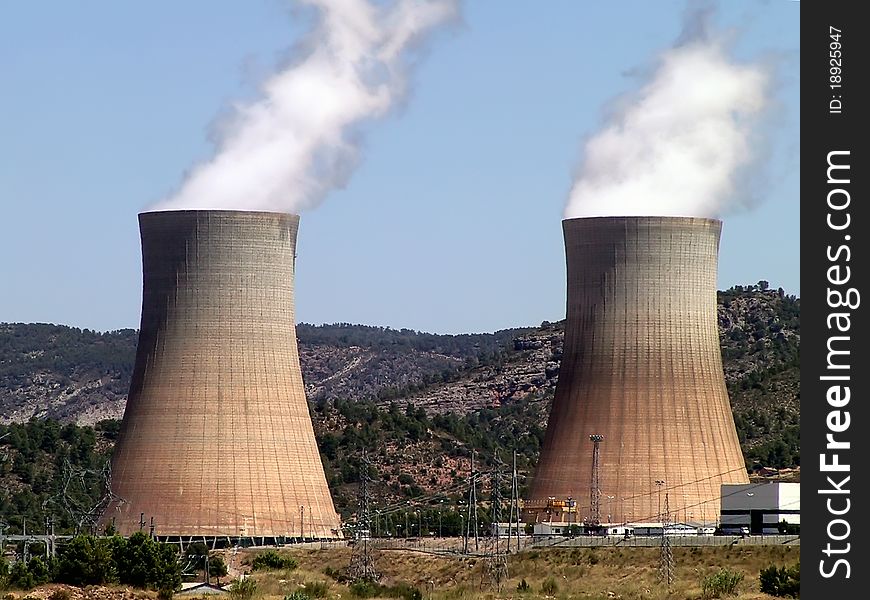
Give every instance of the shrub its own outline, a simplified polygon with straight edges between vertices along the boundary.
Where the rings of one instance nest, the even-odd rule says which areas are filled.
[[[43,559],[38,556],[32,556],[28,562],[27,566],[28,570],[32,576],[36,586],[49,582],[51,578],[51,573],[49,567]]]
[[[304,594],[310,598],[327,598],[329,591],[329,585],[323,581],[315,581],[313,582],[306,582],[304,585]],[[296,590],[301,592],[303,590]]]
[[[554,596],[558,591],[558,585],[553,577],[549,577],[544,580],[541,586],[541,592],[546,595],[550,596]]]
[[[61,588],[57,588],[48,596],[48,600],[71,600],[71,594],[69,590]]]
[[[369,580],[359,580],[350,585],[349,590],[352,595],[358,598],[372,598],[378,595],[381,590],[381,586],[374,582]]]
[[[288,595],[284,595],[284,600],[311,600],[307,594],[300,590],[296,590]]]
[[[257,584],[252,578],[248,577],[249,578],[239,579],[235,581],[230,585],[229,590],[230,597],[234,600],[251,600],[256,592],[257,588]]]
[[[517,588],[517,592],[522,593],[527,593],[531,591],[531,587],[525,579],[523,578],[519,584],[518,582]]]
[[[167,586],[163,586],[158,590],[157,595],[158,600],[170,600],[173,598],[175,591],[172,587]]]
[[[350,585],[350,591],[352,595],[358,598],[365,598],[384,597],[395,598],[401,600],[422,600],[422,593],[420,589],[410,584],[403,582],[398,583],[392,586],[388,586],[382,585],[370,580],[365,579],[357,581]]]
[[[771,565],[760,571],[760,591],[773,596],[799,598],[800,594],[800,562],[791,567],[778,567],[775,565]]]
[[[343,583],[347,581],[346,575],[342,572],[328,565],[323,571],[326,576],[340,583]]]
[[[720,598],[725,595],[737,595],[736,588],[744,577],[743,573],[723,567],[717,572],[705,578],[702,583],[702,596],[703,600]]]
[[[422,592],[417,588],[407,583],[401,582],[384,590],[380,593],[384,593],[390,597],[405,600],[422,600]]]
[[[296,569],[298,565],[296,560],[291,557],[282,557],[274,550],[269,550],[257,555],[253,560],[251,564],[253,570],[277,570],[284,569],[291,570]]]
[[[48,565],[39,557],[31,557],[28,562],[18,561],[11,568],[6,579],[6,583],[10,587],[23,590],[29,590],[50,580],[50,571]]]
[[[26,564],[22,561],[17,561],[12,566],[8,578],[8,585],[12,588],[24,590],[29,590],[37,585],[33,576],[28,569]]]

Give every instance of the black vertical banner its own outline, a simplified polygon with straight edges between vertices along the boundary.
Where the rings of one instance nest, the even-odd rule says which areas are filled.
[[[801,466],[801,589],[803,598],[867,598],[866,517],[870,428],[867,408],[870,367],[865,350],[870,339],[866,326],[868,257],[866,239],[870,234],[866,205],[869,201],[867,181],[870,176],[866,138],[870,133],[864,117],[870,106],[867,90],[870,64],[870,24],[859,15],[866,12],[866,4],[844,0],[801,1]]]

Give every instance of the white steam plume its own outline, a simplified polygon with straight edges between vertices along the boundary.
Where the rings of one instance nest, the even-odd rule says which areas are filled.
[[[565,218],[596,216],[687,216],[716,217],[737,207],[742,202],[738,182],[742,169],[750,165],[754,157],[754,134],[766,106],[770,76],[763,64],[741,64],[729,58],[724,37],[711,36],[695,22],[694,32],[684,36],[677,46],[660,54],[650,78],[640,89],[626,97],[618,110],[608,118],[602,129],[585,142],[582,161],[575,178],[565,211]]]
[[[205,209],[266,210],[296,212],[319,203],[328,192],[345,184],[358,159],[360,140],[355,127],[366,120],[382,116],[406,95],[411,59],[408,52],[431,28],[456,16],[459,0],[397,0],[388,4],[359,0],[299,0],[297,4],[313,6],[318,12],[317,24],[308,41],[306,54],[294,64],[264,82],[260,100],[237,108],[218,142],[215,157],[193,168],[176,194],[155,206],[154,210]]]

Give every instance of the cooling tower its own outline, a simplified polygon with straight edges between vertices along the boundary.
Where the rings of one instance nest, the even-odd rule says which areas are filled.
[[[594,496],[598,493],[600,522],[657,522],[667,500],[671,520],[710,523],[718,520],[720,483],[749,483],[725,387],[717,325],[716,279],[721,221],[701,218],[665,217],[594,217],[563,220],[567,265],[567,310],[563,355],[558,383],[539,462],[526,507],[527,520],[572,522],[595,521]],[[596,487],[591,435],[604,436],[599,445]]]
[[[305,396],[298,355],[294,314],[295,246],[299,217],[291,214],[229,211],[164,211],[139,214],[143,260],[143,303],[138,346],[129,396],[112,463],[111,489],[115,497],[101,519],[126,534],[139,529],[141,513],[148,528],[153,517],[158,536],[335,537],[340,526],[326,481]]]

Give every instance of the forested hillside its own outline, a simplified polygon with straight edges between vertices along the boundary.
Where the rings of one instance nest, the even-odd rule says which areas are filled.
[[[447,336],[356,325],[299,325],[298,334],[304,377],[327,475],[339,509],[345,513],[353,510],[361,447],[369,448],[377,498],[384,502],[416,497],[466,478],[473,447],[482,466],[492,466],[498,457],[507,462],[516,449],[523,486],[537,458],[558,376],[564,323],[543,322],[540,326],[494,333]],[[23,519],[39,524],[50,513],[66,528],[82,520],[88,504],[97,502],[103,492],[101,477],[122,414],[137,338],[133,330],[103,333],[51,325],[0,324],[0,414],[8,425],[0,427],[0,519],[20,528]],[[720,292],[718,314],[725,374],[740,439],[749,469],[799,467],[799,397],[800,300],[761,282]]]

